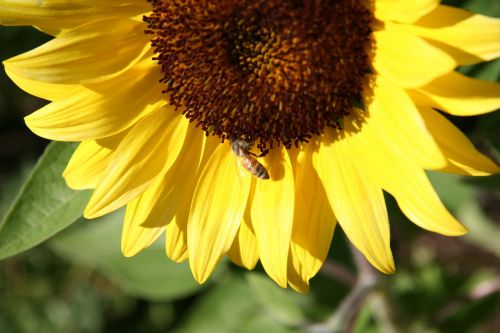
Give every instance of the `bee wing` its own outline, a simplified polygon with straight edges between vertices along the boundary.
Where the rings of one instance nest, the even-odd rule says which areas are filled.
[[[236,173],[237,173],[240,184],[241,185],[243,184],[243,180],[246,176],[247,177],[251,176],[250,172],[247,171],[243,165],[243,158],[239,157],[236,157],[235,160]]]

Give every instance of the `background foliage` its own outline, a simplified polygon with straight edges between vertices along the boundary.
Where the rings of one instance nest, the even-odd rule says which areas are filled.
[[[66,332],[70,333],[103,332],[331,332],[335,329],[357,332],[500,332],[500,192],[500,177],[470,178],[434,173],[430,177],[448,208],[470,229],[469,235],[461,238],[449,238],[423,231],[407,221],[391,198],[387,197],[391,223],[392,244],[398,271],[389,277],[372,271],[348,245],[340,228],[336,232],[328,260],[323,270],[312,280],[311,291],[303,295],[279,288],[258,269],[251,273],[224,262],[204,286],[195,284],[187,264],[175,264],[166,259],[161,242],[133,258],[121,257],[119,242],[122,211],[91,222],[79,217],[89,194],[85,192],[73,192],[66,188],[60,174],[73,149],[73,144],[52,143],[45,149],[47,142],[33,135],[24,125],[22,118],[45,104],[15,87],[2,72],[0,78],[0,197],[0,278],[0,332]],[[498,161],[500,148],[500,112],[484,116],[461,119],[451,118],[483,151]],[[0,58],[5,59],[33,48],[50,38],[32,28],[0,28]],[[500,0],[447,1],[447,3],[500,18]],[[500,80],[500,60],[460,69],[468,75],[492,81]]]

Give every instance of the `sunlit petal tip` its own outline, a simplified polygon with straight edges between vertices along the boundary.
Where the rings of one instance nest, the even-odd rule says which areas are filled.
[[[33,113],[25,117],[24,120],[27,127],[34,133],[41,137],[47,138],[48,137],[44,136],[45,133],[44,128],[46,128],[48,124],[45,121],[43,116],[41,117],[38,116],[37,112],[33,112]]]
[[[366,249],[362,249],[358,247],[358,250],[363,253],[365,257],[376,269],[385,274],[393,274],[396,270],[394,261],[392,253],[390,250],[384,251],[384,253],[371,253]]]
[[[188,253],[187,252],[183,255],[174,257],[172,256],[167,255],[168,258],[173,261],[177,263],[182,263],[189,259]]]
[[[63,177],[67,186],[71,189],[74,190],[80,190],[82,189],[79,185],[78,179],[74,179],[70,174],[67,169],[63,172]]]
[[[457,221],[452,225],[448,224],[444,230],[440,232],[442,234],[446,236],[450,236],[454,237],[458,236],[462,236],[468,233],[469,229]]]
[[[191,270],[192,274],[196,281],[200,284],[204,283],[210,276],[212,274],[221,258],[214,258],[214,256],[209,257],[205,254],[201,253],[194,257],[190,257],[189,263]]]
[[[132,257],[136,255],[136,254],[140,252],[140,249],[136,248],[125,239],[126,240],[122,240],[121,251],[123,256],[128,257]]]
[[[201,285],[206,282],[211,275],[212,271],[202,270],[196,270],[196,271],[192,269],[192,273],[194,278],[197,283]]]
[[[396,271],[394,260],[392,256],[392,253],[390,253],[390,256],[384,259],[386,260],[382,261],[381,262],[380,258],[372,259],[368,257],[367,258],[370,263],[381,272],[385,274],[394,274]]]
[[[165,255],[173,261],[180,263],[189,258],[188,253],[184,230],[180,229],[175,219],[169,223],[166,228],[165,249]]]
[[[93,219],[101,217],[118,209],[122,207],[123,206],[110,206],[102,205],[102,202],[97,198],[96,200],[95,194],[95,190],[94,193],[91,197],[83,213],[83,217],[87,219]]]
[[[150,229],[146,229],[139,231],[136,230],[135,233],[127,232],[126,231],[122,232],[121,247],[122,254],[126,257],[130,257],[134,256],[154,243],[163,232],[163,228],[154,228]]]
[[[276,283],[276,284],[282,288],[286,289],[288,285],[288,281],[286,280],[279,279],[277,278],[273,278],[273,276],[279,276],[277,275],[281,273],[280,272],[266,271]]]
[[[387,274],[394,274],[396,271],[396,269],[393,263],[393,266],[390,266],[383,269],[385,270],[380,270],[382,273]]]
[[[83,213],[83,217],[87,219],[92,219],[100,217],[106,214],[99,211],[99,208],[94,206],[89,203],[85,209]]]
[[[87,138],[77,136],[76,131],[72,134],[68,133],[66,126],[69,128],[72,124],[57,121],[63,118],[64,114],[59,114],[54,117],[49,113],[51,108],[52,103],[37,111],[36,111],[25,117],[24,120],[27,127],[34,133],[39,136],[49,140],[62,141],[79,141],[84,140]]]

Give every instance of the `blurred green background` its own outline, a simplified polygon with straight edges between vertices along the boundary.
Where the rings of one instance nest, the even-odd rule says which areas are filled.
[[[249,272],[223,261],[213,277],[201,287],[195,283],[186,264],[174,264],[164,257],[163,244],[159,243],[133,258],[123,258],[120,253],[121,212],[93,221],[80,220],[42,244],[0,262],[0,332],[38,333],[135,332],[331,332],[339,318],[347,332],[500,332],[500,177],[473,178],[431,173],[430,177],[444,202],[454,215],[471,230],[467,237],[449,238],[423,231],[406,220],[391,197],[387,196],[391,225],[392,245],[398,272],[390,277],[374,271],[367,273],[376,280],[376,285],[364,300],[349,302],[356,285],[357,269],[366,269],[353,254],[341,229],[337,228],[329,257],[324,269],[312,280],[310,293],[302,295],[278,287],[259,269]],[[46,104],[17,88],[1,71],[0,80],[0,216],[4,216],[48,143],[30,132],[24,125],[23,117]],[[498,161],[500,148],[500,112],[480,117],[450,118],[483,151]],[[5,59],[26,51],[48,40],[47,36],[30,27],[0,27],[0,59]],[[500,60],[460,69],[466,74],[490,81],[500,81]],[[462,6],[492,16],[500,17],[500,1],[447,1],[451,5]],[[46,161],[53,157],[67,160],[73,146],[51,146],[45,154]],[[84,202],[88,194],[81,192],[77,200]]]

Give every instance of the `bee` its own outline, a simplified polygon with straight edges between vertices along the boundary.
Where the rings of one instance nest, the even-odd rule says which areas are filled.
[[[270,177],[268,172],[264,166],[256,160],[257,155],[253,154],[250,150],[252,145],[253,144],[242,139],[235,139],[231,141],[231,148],[234,155],[240,158],[240,162],[241,166],[249,172],[256,177],[260,179],[269,179]]]

